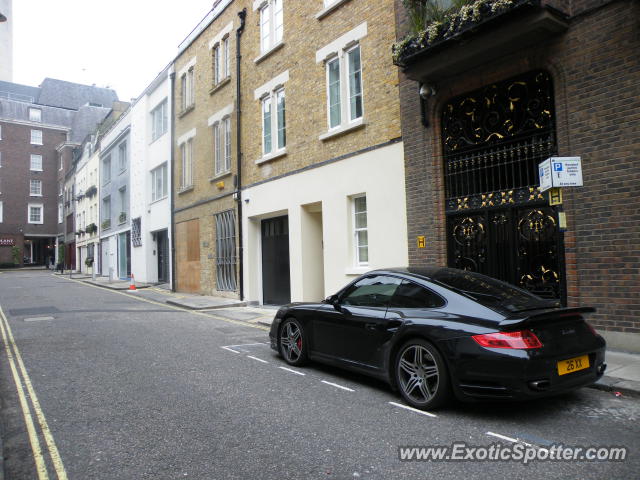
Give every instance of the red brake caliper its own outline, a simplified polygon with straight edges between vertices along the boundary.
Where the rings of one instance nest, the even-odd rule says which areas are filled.
[[[301,352],[302,345],[302,342],[301,338],[298,338],[298,340],[296,342],[298,348]]]

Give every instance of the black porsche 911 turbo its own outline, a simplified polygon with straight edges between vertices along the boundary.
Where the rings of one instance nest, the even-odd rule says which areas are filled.
[[[399,391],[406,402],[417,408],[430,409],[443,406],[453,393],[460,400],[485,399],[527,399],[560,393],[595,383],[604,373],[605,342],[583,318],[583,314],[594,312],[593,308],[565,308],[508,284],[480,274],[448,268],[435,267],[376,270],[363,275],[320,303],[293,303],[278,309],[269,334],[271,346],[291,365],[301,365],[311,360],[346,368],[383,379]]]

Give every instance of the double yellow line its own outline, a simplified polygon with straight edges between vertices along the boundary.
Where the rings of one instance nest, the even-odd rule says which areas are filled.
[[[34,423],[32,412],[34,412],[41,431],[58,480],[67,480],[67,474],[53,437],[24,364],[18,347],[15,342],[11,327],[0,305],[0,330],[15,383],[29,438],[37,470],[38,480],[48,480],[49,476],[43,451],[40,444],[39,436]]]

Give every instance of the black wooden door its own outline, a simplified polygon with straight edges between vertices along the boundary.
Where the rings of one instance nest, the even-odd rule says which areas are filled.
[[[289,238],[288,231],[288,216],[284,216],[263,220],[261,224],[262,248],[262,269],[263,303],[277,305],[285,304],[290,302]]]
[[[157,244],[158,277],[158,282],[162,283],[166,283],[168,280],[168,271],[169,267],[168,262],[169,255],[168,254],[168,238],[167,231],[163,230],[156,234]]]

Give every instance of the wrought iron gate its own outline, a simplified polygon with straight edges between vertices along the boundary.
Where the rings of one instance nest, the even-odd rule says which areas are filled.
[[[562,235],[558,228],[557,214],[539,191],[538,164],[556,152],[552,83],[548,72],[534,71],[478,90],[451,100],[445,106],[442,118],[448,249],[449,266],[480,272],[525,288],[543,297],[564,300],[564,265]]]

